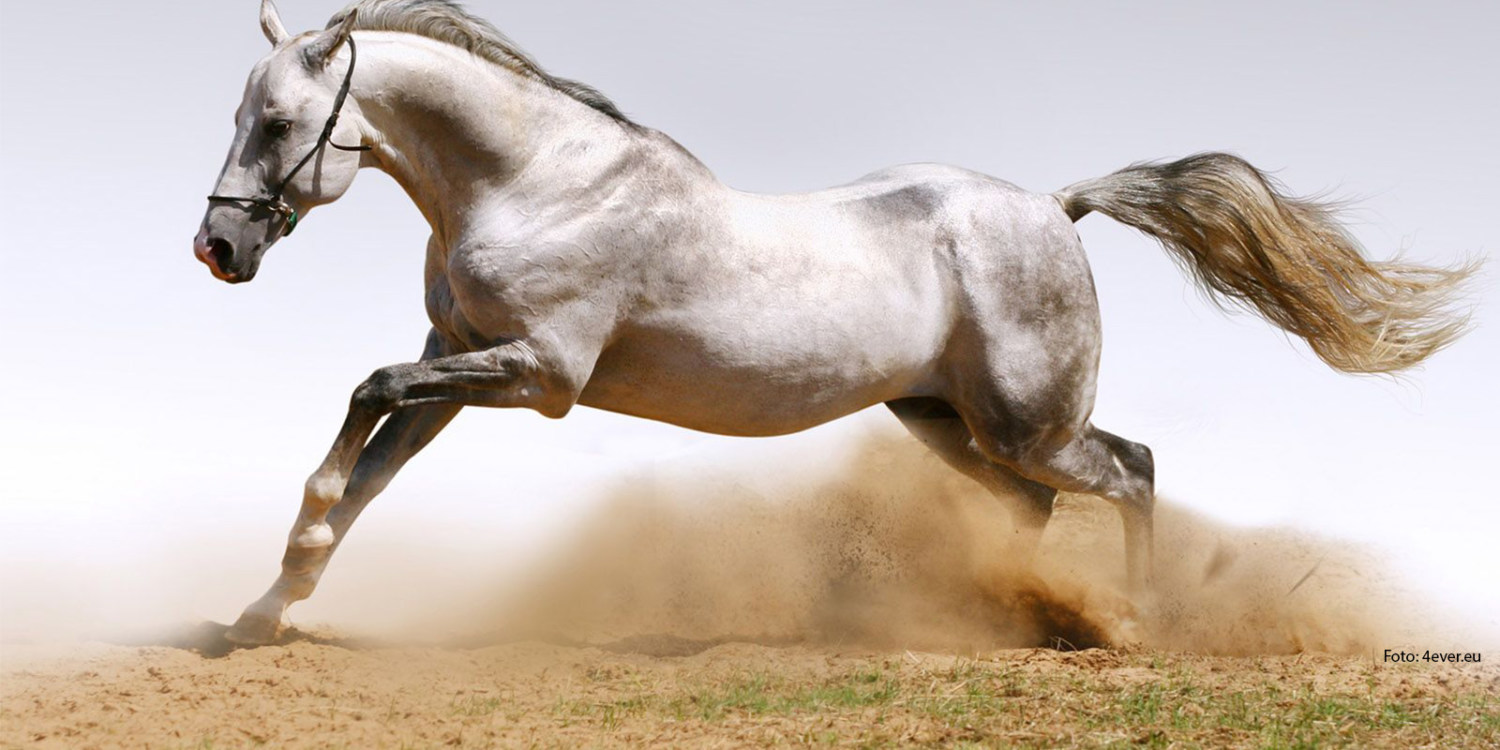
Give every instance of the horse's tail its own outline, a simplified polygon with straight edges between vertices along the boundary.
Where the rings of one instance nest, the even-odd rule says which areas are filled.
[[[1356,241],[1334,220],[1332,205],[1285,196],[1271,178],[1238,157],[1221,153],[1204,153],[1173,162],[1136,164],[1109,175],[1069,186],[1055,195],[1074,222],[1094,210],[1155,237],[1215,300],[1246,305],[1283,329],[1306,340],[1321,359],[1340,371],[1383,374],[1414,366],[1456,339],[1467,328],[1468,314],[1454,309],[1462,297],[1461,283],[1479,266],[1476,260],[1451,268],[1433,268],[1397,261],[1382,262],[1365,259]]]

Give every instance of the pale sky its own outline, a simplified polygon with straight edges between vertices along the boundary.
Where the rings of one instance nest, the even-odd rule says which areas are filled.
[[[46,576],[109,593],[183,580],[226,582],[208,594],[150,596],[189,615],[228,620],[272,578],[306,478],[337,431],[351,389],[375,367],[416,357],[426,330],[420,272],[427,227],[392,180],[367,169],[340,203],[314,211],[294,237],[272,248],[255,282],[233,288],[211,278],[190,247],[226,148],[247,71],[269,49],[256,23],[258,0],[207,3],[7,3],[0,7],[0,223],[4,228],[0,296],[3,403],[0,407],[0,584],[5,617],[50,604],[25,590]],[[926,160],[961,165],[1044,192],[1139,161],[1228,149],[1275,173],[1295,191],[1358,198],[1352,229],[1373,254],[1442,263],[1493,253],[1500,167],[1500,55],[1492,38],[1500,6],[1476,2],[1038,3],[756,2],[468,2],[556,73],[596,85],[638,121],[672,135],[736,188],[773,193],[835,185],[889,164]],[[1381,544],[1440,595],[1500,622],[1500,505],[1488,479],[1500,450],[1495,270],[1477,280],[1476,331],[1402,381],[1339,375],[1258,317],[1217,313],[1150,239],[1098,215],[1080,222],[1101,298],[1106,337],[1095,423],[1154,448],[1161,494],[1234,523],[1291,525]],[[882,408],[787,439],[733,440],[581,409],[560,423],[521,413],[468,409],[370,508],[340,555],[374,554],[376,539],[420,545],[451,531],[520,547],[564,528],[586,510],[586,487],[677,456],[755,461],[776,455],[836,450],[862,432],[890,426]],[[343,0],[283,0],[282,15],[291,31],[321,26]]]

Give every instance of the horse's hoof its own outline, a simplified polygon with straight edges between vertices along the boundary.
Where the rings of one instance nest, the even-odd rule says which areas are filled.
[[[279,617],[275,618],[247,610],[225,634],[227,640],[239,646],[256,646],[268,644],[276,640],[283,630],[283,625]]]

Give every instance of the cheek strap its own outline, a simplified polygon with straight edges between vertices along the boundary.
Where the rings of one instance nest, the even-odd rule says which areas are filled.
[[[334,101],[332,111],[323,128],[314,147],[307,152],[267,196],[238,196],[208,195],[209,202],[226,202],[250,204],[264,208],[282,217],[284,227],[280,236],[287,236],[291,234],[299,222],[298,212],[284,200],[284,192],[294,177],[327,145],[338,150],[352,152],[370,151],[372,147],[364,145],[345,146],[332,142],[332,135],[338,121],[339,115],[350,91],[357,55],[356,47],[352,34],[346,41],[350,51],[350,63]]]

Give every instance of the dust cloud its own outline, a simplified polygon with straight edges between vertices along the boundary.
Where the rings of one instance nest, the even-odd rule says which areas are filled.
[[[853,445],[768,458],[764,451],[739,459],[703,458],[668,463],[607,485],[581,518],[538,541],[538,552],[521,562],[494,538],[498,520],[481,518],[455,531],[451,514],[416,522],[407,516],[371,514],[313,598],[291,611],[299,628],[404,644],[492,643],[536,639],[668,653],[695,652],[722,640],[965,653],[1017,647],[1129,646],[1225,655],[1313,652],[1359,654],[1399,647],[1475,646],[1477,641],[1398,575],[1388,554],[1290,529],[1238,528],[1214,522],[1165,500],[1158,503],[1155,593],[1149,601],[1131,602],[1124,593],[1123,536],[1117,511],[1098,498],[1063,495],[1032,565],[1015,554],[1007,507],[904,434],[888,429]],[[73,639],[149,644],[161,631],[198,633],[205,624],[200,612],[235,614],[273,575],[283,527],[270,522],[254,534],[207,534],[199,542],[136,540],[136,558],[88,558],[72,548],[45,563],[1,566],[0,642],[46,642]]]
[[[941,651],[981,651],[995,648],[1128,646],[1234,655],[1302,652],[1357,653],[1435,637],[1433,626],[1411,613],[1424,610],[1376,551],[1287,529],[1235,528],[1216,523],[1163,500],[1158,506],[1155,592],[1150,600],[1135,605],[1124,596],[1123,534],[1116,510],[1098,498],[1062,495],[1033,566],[1017,556],[1008,542],[1012,532],[1006,507],[903,435],[871,437],[845,461],[813,472],[791,467],[783,478],[762,470],[662,469],[620,484],[584,528],[538,571],[521,593],[492,604],[506,631],[603,643],[655,638],[809,643]]]

